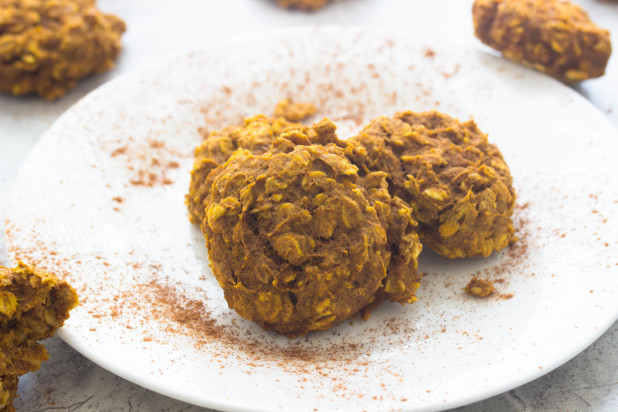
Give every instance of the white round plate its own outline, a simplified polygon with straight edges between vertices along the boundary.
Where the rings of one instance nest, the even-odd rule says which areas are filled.
[[[29,155],[16,183],[6,226],[10,258],[35,264],[64,276],[79,290],[81,303],[59,335],[81,353],[114,373],[153,390],[198,405],[233,411],[292,410],[434,410],[466,404],[521,385],[559,366],[589,345],[618,318],[618,170],[615,166],[618,133],[602,114],[570,89],[540,74],[475,50],[395,35],[340,28],[305,28],[255,36],[193,53],[117,78],[90,94],[58,119]],[[502,151],[511,168],[518,196],[515,218],[520,242],[489,259],[445,260],[426,250],[421,255],[420,268],[425,274],[417,303],[410,305],[384,304],[366,321],[355,318],[328,331],[293,340],[266,332],[230,311],[211,272],[201,231],[189,223],[184,203],[194,147],[201,141],[199,129],[214,130],[257,113],[271,114],[277,101],[286,97],[315,103],[320,110],[313,120],[327,115],[339,125],[340,137],[348,137],[375,116],[403,110],[439,110],[465,121],[472,117]],[[475,274],[494,281],[498,292],[488,299],[475,299],[463,294],[463,287]]]

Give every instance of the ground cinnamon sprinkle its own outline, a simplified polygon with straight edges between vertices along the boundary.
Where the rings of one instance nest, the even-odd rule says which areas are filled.
[[[452,72],[448,73],[449,72],[442,72],[442,76],[446,79],[450,79],[449,78],[458,74],[461,67],[460,64],[456,64]]]
[[[116,157],[117,156],[125,153],[127,149],[127,147],[125,146],[118,148],[114,150],[111,154],[112,157]]]
[[[499,294],[497,297],[498,300],[508,300],[514,297],[515,296],[511,293],[507,294]]]
[[[238,328],[218,323],[203,300],[188,299],[174,287],[153,280],[147,283],[140,284],[133,290],[121,292],[113,297],[114,302],[109,313],[114,318],[118,317],[126,310],[142,310],[155,321],[152,325],[160,323],[166,332],[191,338],[196,349],[202,349],[211,343],[216,342],[228,348],[226,356],[244,355],[256,361],[273,361],[291,370],[305,367],[300,364],[292,365],[289,361],[298,361],[314,364],[355,359],[368,350],[357,343],[353,343],[336,346],[307,348],[303,344],[303,340],[291,340],[284,346],[279,347],[255,338]],[[146,335],[143,340],[153,341],[157,339]]]
[[[164,141],[153,139],[148,139],[145,145],[135,141],[131,136],[128,139],[124,140],[125,144],[112,150],[110,156],[114,158],[123,159],[125,163],[125,167],[130,171],[133,176],[129,179],[129,183],[134,186],[153,187],[163,185],[170,185],[175,182],[170,176],[170,172],[175,169],[180,169],[180,159],[191,157],[193,153],[181,153],[176,150],[169,148]]]

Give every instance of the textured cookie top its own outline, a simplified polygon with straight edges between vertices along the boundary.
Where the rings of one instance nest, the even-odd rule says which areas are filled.
[[[254,320],[266,329],[273,329],[283,333],[306,333],[313,330],[323,330],[351,316],[374,301],[385,277],[390,258],[386,231],[368,193],[360,183],[356,167],[349,162],[340,148],[298,145],[289,153],[255,155],[243,150],[237,151],[222,168],[213,184],[211,200],[203,228],[206,234],[214,272],[225,292],[228,303],[244,317]]]
[[[246,149],[255,154],[261,154],[269,150],[275,139],[284,133],[296,131],[302,134],[309,133],[310,128],[296,123],[292,123],[282,118],[269,118],[262,115],[258,115],[251,118],[246,119],[242,125],[229,126],[211,133],[203,141],[195,150],[195,159],[191,176],[190,190],[186,198],[190,219],[194,223],[201,223],[204,218],[205,203],[209,195],[213,179],[209,175],[213,169],[226,162],[237,149]]]
[[[502,249],[514,240],[511,218],[515,195],[509,170],[499,150],[487,141],[487,136],[481,132],[473,121],[463,123],[446,115],[434,111],[425,113],[401,112],[391,118],[381,117],[375,119],[350,141],[357,149],[354,153],[354,161],[366,172],[381,170],[388,174],[389,190],[393,195],[401,198],[410,204],[415,218],[420,223],[419,232],[424,241],[437,252],[448,257],[488,256],[492,251]]]

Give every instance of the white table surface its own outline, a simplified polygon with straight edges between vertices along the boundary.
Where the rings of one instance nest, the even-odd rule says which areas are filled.
[[[344,0],[317,13],[305,13],[279,10],[270,0],[99,0],[99,8],[117,14],[127,22],[128,30],[123,39],[124,49],[115,69],[107,73],[84,81],[64,98],[52,103],[33,98],[13,98],[0,95],[0,233],[4,233],[3,222],[12,183],[29,150],[58,116],[92,89],[121,73],[143,65],[156,62],[166,56],[217,42],[235,35],[291,26],[332,24],[387,28],[409,33],[417,37],[464,40],[480,48],[472,33],[471,0]],[[142,388],[112,374],[86,359],[58,338],[53,338],[45,342],[51,358],[37,372],[26,375],[20,380],[19,399],[14,403],[18,411],[196,411],[207,410],[171,399]],[[522,410],[618,411],[618,323],[615,323],[598,341],[568,363],[537,380],[504,394],[458,409],[462,411],[485,411]],[[618,125],[618,57],[613,57],[603,78],[582,83],[575,88]],[[611,4],[596,0],[579,0],[597,24],[611,30],[614,45],[618,45],[618,3]],[[3,239],[0,235],[0,264],[9,265]]]

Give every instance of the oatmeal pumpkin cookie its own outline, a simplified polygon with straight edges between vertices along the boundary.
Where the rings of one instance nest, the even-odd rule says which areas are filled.
[[[334,1],[335,0],[277,0],[277,3],[282,7],[287,9],[294,8],[305,11],[314,11],[319,9]]]
[[[403,199],[411,205],[413,216],[419,223],[419,232],[422,242],[441,255],[451,258],[487,256],[506,247],[515,240],[511,217],[513,210],[515,195],[509,170],[499,150],[488,142],[486,135],[481,132],[473,121],[462,123],[446,115],[434,111],[424,113],[404,112],[396,114],[393,118],[383,117],[376,118],[357,135],[349,139],[354,149],[353,162],[361,168],[361,174],[381,170],[388,173],[389,189],[392,195]]]
[[[36,94],[48,100],[58,99],[75,86],[78,80],[86,76],[102,72],[111,68],[121,49],[121,36],[125,29],[125,23],[114,15],[105,14],[95,9],[95,0],[0,0],[0,91],[15,95]]]
[[[512,60],[523,63],[550,75],[566,81],[578,81],[603,76],[611,51],[609,32],[596,26],[582,8],[568,1],[550,0],[475,0],[473,7],[473,17],[476,36],[484,43],[502,52],[504,56]]]
[[[0,410],[14,411],[12,404],[16,395],[19,376],[39,369],[41,363],[49,358],[44,346],[38,341],[51,337],[69,316],[69,311],[77,305],[78,299],[75,290],[65,282],[59,280],[48,273],[31,268],[20,262],[18,267],[13,269],[0,267]]]
[[[302,145],[310,142],[310,132],[296,131],[275,141],[272,150],[260,155],[239,149],[215,173],[202,229],[205,233],[213,271],[224,292],[228,304],[242,316],[255,322],[265,329],[291,335],[326,329],[384,301],[415,302],[414,292],[419,285],[416,259],[421,250],[410,208],[402,200],[394,200],[385,188],[385,173],[369,174],[363,180],[358,174],[358,169],[346,157],[344,149],[332,143]]]

